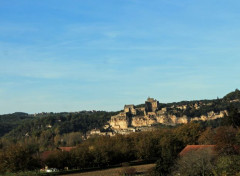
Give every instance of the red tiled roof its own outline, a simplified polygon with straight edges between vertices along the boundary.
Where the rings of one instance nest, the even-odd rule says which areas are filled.
[[[209,149],[213,150],[215,146],[216,145],[188,145],[178,154],[181,156],[182,156],[188,153],[189,152],[200,150]]]
[[[50,151],[45,151],[40,154],[40,156],[41,160],[45,161],[50,155],[60,151],[64,151],[68,152],[77,147],[58,147],[54,150]],[[59,150],[56,150],[57,149]]]
[[[67,151],[68,152],[77,147],[59,147],[57,148],[63,151]]]

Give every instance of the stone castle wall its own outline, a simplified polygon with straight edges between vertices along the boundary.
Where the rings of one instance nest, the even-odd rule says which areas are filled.
[[[184,124],[188,123],[190,121],[197,121],[202,120],[200,121],[212,120],[224,117],[227,112],[228,111],[222,111],[219,113],[214,113],[213,111],[209,112],[207,116],[202,115],[202,116],[189,119],[187,116],[177,117],[173,115],[168,114],[167,109],[168,108],[163,108],[159,111],[159,105],[158,101],[151,98],[147,98],[149,99],[145,102],[145,107],[139,108],[135,108],[135,106],[133,105],[125,105],[124,109],[125,110],[117,115],[113,116],[112,116],[110,121],[109,122],[110,125],[112,129],[127,129],[130,127],[138,127],[149,126],[160,123],[169,125]],[[186,106],[181,106],[184,107]]]

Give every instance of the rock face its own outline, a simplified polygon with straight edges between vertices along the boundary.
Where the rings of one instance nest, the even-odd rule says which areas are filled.
[[[214,111],[209,112],[206,116],[203,115],[199,117],[189,118],[185,115],[178,117],[176,115],[172,115],[168,112],[167,108],[159,108],[159,102],[156,100],[152,98],[148,98],[145,102],[145,107],[137,108],[133,105],[125,105],[124,107],[124,111],[119,113],[118,115],[112,116],[110,121],[109,122],[110,125],[112,129],[116,130],[127,129],[133,127],[137,127],[150,126],[156,124],[163,124],[170,125],[183,124],[187,123],[191,121],[202,121],[211,120],[224,117],[227,113],[227,111],[222,111],[218,113],[212,112]],[[180,107],[176,107],[179,109],[186,109],[186,105],[184,105]],[[196,104],[193,108],[197,109],[200,107]]]
[[[123,112],[119,113],[118,115],[112,116],[110,121],[109,122],[109,123],[113,129],[127,129],[130,125],[130,123],[128,115],[127,114],[129,113]]]
[[[228,115],[228,113],[225,109],[225,111],[220,111],[219,113],[215,113],[214,111],[209,112],[207,115],[208,116],[203,115],[199,117],[195,117],[190,120],[193,121],[201,121],[214,120],[220,118],[222,118],[226,115]]]

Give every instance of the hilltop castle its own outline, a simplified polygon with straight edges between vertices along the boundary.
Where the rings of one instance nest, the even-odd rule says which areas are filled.
[[[116,129],[126,129],[130,127],[134,127],[149,126],[159,123],[163,123],[164,119],[165,116],[166,118],[166,108],[159,109],[159,102],[156,100],[152,98],[148,98],[145,102],[145,107],[137,107],[137,108],[133,105],[125,105],[122,113],[121,111],[118,115],[112,116],[110,121],[109,122],[111,128]]]
[[[202,120],[202,121],[215,119],[218,118],[222,118],[227,113],[226,111],[222,111],[218,113],[216,113],[212,111],[210,112],[206,115],[202,115],[199,117],[190,118],[185,115],[181,117],[177,117],[176,115],[172,115],[168,110],[169,108],[165,107],[160,109],[160,105],[158,101],[152,98],[148,98],[145,102],[144,106],[140,107],[136,107],[136,106],[132,104],[130,105],[125,105],[123,111],[116,115],[111,117],[111,120],[109,121],[110,127],[114,130],[121,130],[139,127],[150,126],[161,123],[161,124],[172,125],[187,123],[191,121],[197,121]],[[181,105],[183,106],[172,107],[169,109],[180,109],[185,110],[187,106],[188,105]],[[196,104],[191,108],[197,109],[200,107]]]

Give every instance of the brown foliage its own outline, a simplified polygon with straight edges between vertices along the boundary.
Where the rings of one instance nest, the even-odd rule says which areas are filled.
[[[203,132],[202,132],[198,139],[198,143],[204,145],[202,144],[206,145],[210,145],[214,144],[214,138],[215,134],[214,130],[210,127],[209,127]]]
[[[220,154],[225,154],[229,155],[234,154],[238,154],[239,152],[239,146],[238,148],[236,138],[237,130],[231,126],[226,127],[228,126],[223,126],[216,129],[216,134],[214,138],[214,141],[216,145],[215,150]]]
[[[201,132],[202,128],[201,130],[200,124],[191,122],[192,123],[186,124],[175,129],[175,131],[177,138],[181,141],[186,145],[192,144],[196,144],[197,142],[198,137],[200,136]]]
[[[32,150],[31,146],[16,145],[12,145],[0,153],[0,171],[3,172],[7,172],[5,171],[12,172],[22,171],[29,170],[33,170],[37,168],[40,168],[40,161],[37,156],[34,156],[35,151]]]

